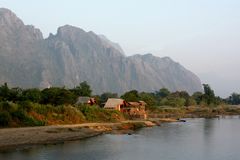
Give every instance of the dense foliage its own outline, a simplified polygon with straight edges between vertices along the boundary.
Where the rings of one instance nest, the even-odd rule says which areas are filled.
[[[80,82],[79,86],[78,86],[71,90],[75,95],[80,96],[91,96],[92,91],[90,85],[87,85],[89,84],[85,81],[81,83]]]
[[[40,90],[36,88],[31,89],[11,88],[10,89],[6,83],[0,87],[0,127],[11,126],[11,127],[26,126],[36,126],[56,124],[72,124],[86,122],[114,122],[124,120],[124,116],[120,112],[116,111],[108,111],[96,106],[91,106],[83,105],[79,106],[75,105],[78,96],[91,96],[91,88],[86,82],[82,82],[80,85],[72,89],[53,87]],[[117,94],[106,93],[100,96],[100,100],[104,101],[110,97],[117,97]]]
[[[29,89],[11,88],[6,83],[0,86],[0,126],[34,126],[54,124],[79,123],[84,122],[99,122],[118,121],[124,119],[123,115],[117,111],[108,111],[101,108],[108,98],[118,98],[118,94],[108,92],[98,95],[93,96],[97,101],[97,105],[89,107],[85,105],[77,106],[75,104],[78,96],[92,96],[92,91],[90,86],[86,81],[79,84],[79,85],[72,89],[53,87],[41,90],[36,88]],[[209,85],[205,84],[203,85],[204,93],[198,92],[191,95],[184,91],[171,92],[167,89],[163,88],[158,91],[151,93],[143,92],[139,92],[136,90],[128,91],[119,97],[129,102],[134,101],[145,101],[147,104],[147,109],[153,112],[158,108],[158,112],[171,114],[173,112],[188,114],[191,107],[199,107],[190,112],[196,114],[209,113],[213,114],[222,113],[229,113],[240,112],[232,108],[221,108],[216,110],[215,107],[223,104],[240,105],[240,94],[234,93],[232,95],[225,99],[215,96],[214,92]]]
[[[234,92],[231,96],[226,99],[226,102],[233,105],[239,105],[240,103],[240,94],[235,93]]]
[[[70,89],[54,87],[48,88],[41,90],[40,90],[36,88],[31,89],[11,88],[8,87],[7,83],[3,84],[5,85],[0,86],[0,101],[4,101],[19,102],[27,101],[42,104],[63,105],[73,104],[75,103],[78,96],[91,96],[91,89],[87,82],[83,82],[78,86],[73,89]]]
[[[142,100],[148,103],[148,107],[159,106],[170,106],[174,107],[193,106],[207,106],[205,107],[213,106],[211,107],[217,106],[221,104],[227,103],[228,104],[236,104],[234,105],[240,104],[239,97],[240,97],[238,94],[234,94],[229,98],[225,100],[219,97],[215,96],[214,92],[208,84],[203,84],[204,92],[204,93],[200,92],[196,92],[192,95],[190,95],[185,91],[179,91],[173,92],[171,93],[168,89],[164,88],[160,89],[160,90],[153,93],[140,92],[140,94],[138,91],[134,90],[127,92],[120,97],[124,99],[127,101],[137,101]]]
[[[139,92],[136,90],[132,90],[125,93],[120,97],[127,101],[138,101],[142,100],[146,102],[150,106],[171,106],[176,107],[189,106],[193,106],[197,105],[202,106],[216,106],[225,103],[229,104],[236,105],[240,104],[240,94],[234,93],[232,95],[225,99],[215,96],[214,92],[208,84],[203,84],[204,93],[198,92],[194,93],[193,95],[189,95],[186,91],[181,91],[171,92],[167,89],[163,88],[158,91],[151,93],[143,92]],[[36,88],[31,89],[11,88],[10,89],[6,83],[0,87],[0,101],[21,102],[27,101],[35,103],[44,104],[50,104],[55,106],[60,105],[71,105],[75,103],[78,96],[92,96],[92,91],[90,85],[85,81],[72,89],[53,87],[40,90]],[[115,93],[106,92],[101,95],[94,95],[97,101],[99,106],[101,106],[106,102],[108,98],[118,98],[118,95]]]

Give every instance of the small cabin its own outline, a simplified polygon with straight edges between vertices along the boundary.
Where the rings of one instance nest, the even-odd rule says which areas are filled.
[[[128,105],[128,104],[125,100],[116,98],[109,98],[105,104],[104,107],[104,109],[113,110],[123,111],[121,112],[125,111],[124,110]]]
[[[87,97],[78,97],[77,102],[74,104],[78,105],[83,104],[91,105],[91,106],[96,104],[96,102],[95,98]]]
[[[144,101],[132,102],[126,102],[125,100],[116,98],[109,98],[105,104],[104,107],[104,109],[113,110],[117,110],[129,115],[129,116],[133,118],[146,119],[147,117],[147,115],[145,109],[146,103]]]
[[[129,109],[129,114],[132,118],[136,118],[145,119],[147,118],[147,114],[145,109],[146,103],[143,101],[140,101],[136,102],[128,102],[129,106],[128,105]]]

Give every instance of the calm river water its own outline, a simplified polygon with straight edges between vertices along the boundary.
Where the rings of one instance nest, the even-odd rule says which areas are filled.
[[[188,119],[188,122],[184,123],[175,123],[165,124],[161,127],[145,128],[136,132],[134,135],[104,135],[84,140],[55,145],[40,146],[30,149],[0,154],[0,160],[240,160],[240,117],[226,117],[226,118],[216,119]]]

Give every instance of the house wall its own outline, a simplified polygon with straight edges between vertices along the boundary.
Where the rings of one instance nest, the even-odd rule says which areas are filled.
[[[116,110],[121,111],[121,107],[120,106],[122,105],[118,105],[116,108]]]

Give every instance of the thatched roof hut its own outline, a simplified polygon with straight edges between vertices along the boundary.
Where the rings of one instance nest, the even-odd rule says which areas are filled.
[[[145,109],[145,107],[147,103],[143,101],[140,101],[136,102],[128,102],[131,108],[132,107],[133,107],[141,109]]]
[[[119,110],[120,111],[122,107],[126,106],[127,104],[123,99],[113,98],[109,98],[106,103],[104,107],[106,109],[112,109]]]
[[[128,102],[130,106],[129,105],[130,110],[129,111],[129,115],[133,118],[137,118],[146,119],[147,117],[146,111],[145,110],[146,102],[142,101],[137,101],[139,102]]]

